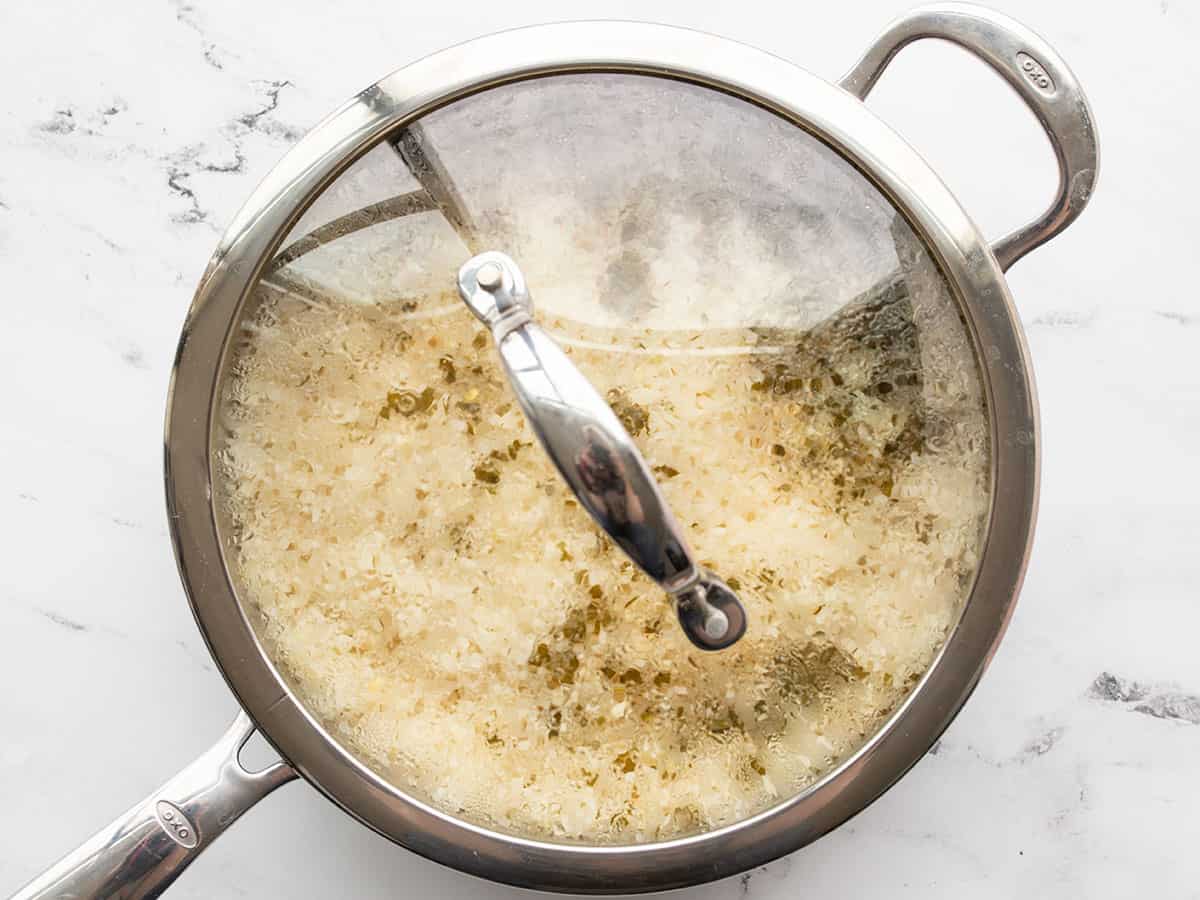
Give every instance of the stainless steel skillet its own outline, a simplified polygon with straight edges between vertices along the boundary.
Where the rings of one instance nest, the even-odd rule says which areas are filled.
[[[1086,101],[1071,71],[1043,40],[1011,19],[978,7],[950,4],[919,8],[890,26],[838,84],[830,84],[773,56],[712,36],[660,26],[612,22],[572,23],[506,32],[464,44],[415,63],[364,91],[306,136],[258,188],[226,232],[201,282],[180,342],[168,408],[165,451],[168,512],[182,578],[199,625],[216,661],[244,709],[227,734],[198,760],[18,893],[17,897],[155,897],[246,809],[280,785],[300,775],[365,824],[415,852],[483,878],[548,890],[613,894],[673,888],[728,876],[798,849],[864,809],[920,758],[966,701],[996,648],[1016,601],[1032,539],[1038,488],[1038,421],[1028,354],[1003,271],[1074,221],[1091,196],[1099,163],[1095,129]],[[764,812],[721,829],[677,840],[629,846],[586,846],[536,841],[488,830],[424,804],[373,772],[307,712],[264,649],[228,564],[227,534],[213,500],[214,411],[235,331],[255,284],[312,200],[366,152],[441,108],[501,86],[586,73],[610,73],[674,81],[741,99],[795,126],[840,156],[888,201],[922,242],[950,287],[968,328],[985,387],[992,449],[992,506],[975,579],[960,619],[937,659],[903,704],[859,750],[811,787]],[[1059,164],[1060,186],[1050,206],[1036,221],[989,246],[940,180],[911,148],[861,103],[898,50],[922,37],[948,40],[974,53],[1011,84],[1043,125]],[[261,772],[249,773],[238,763],[237,751],[257,726],[281,755],[281,761]]]

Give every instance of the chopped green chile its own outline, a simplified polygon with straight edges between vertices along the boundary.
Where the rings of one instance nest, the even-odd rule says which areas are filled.
[[[259,638],[307,711],[384,779],[455,817],[532,838],[610,844],[667,840],[743,820],[801,791],[862,746],[917,682],[956,623],[972,584],[990,503],[990,431],[971,339],[935,260],[886,198],[829,147],[767,111],[693,85],[622,75],[577,74],[512,84],[446,105],[422,121],[470,210],[531,281],[537,322],[560,344],[634,438],[702,563],[721,573],[747,606],[748,632],[728,651],[700,653],[682,636],[669,601],[592,522],[540,448],[509,388],[491,339],[452,292],[454,273],[467,256],[456,234],[436,212],[373,224],[289,263],[257,286],[222,401],[216,487],[227,512],[239,592],[255,609]],[[333,202],[376,203],[371,190],[404,191],[394,153],[383,145],[347,170]]]

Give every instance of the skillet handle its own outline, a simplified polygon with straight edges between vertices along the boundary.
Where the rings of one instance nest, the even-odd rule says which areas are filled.
[[[241,767],[237,754],[256,729],[244,711],[215,745],[152,794],[19,890],[11,900],[48,900],[52,898],[117,898],[132,900],[158,897],[203,850],[243,813],[277,787],[297,777],[297,772],[281,760],[254,774]]]
[[[1053,202],[1040,218],[995,242],[993,250],[1002,270],[1007,271],[1018,259],[1059,233],[1080,214],[1093,193],[1098,171],[1099,155],[1095,125],[1087,99],[1069,67],[1043,39],[1017,21],[992,10],[966,3],[943,3],[918,8],[894,21],[840,81],[842,88],[864,100],[893,57],[908,44],[926,38],[946,40],[965,49],[988,64],[1012,86],[1039,121],[1049,139],[1059,166],[1059,185]]]

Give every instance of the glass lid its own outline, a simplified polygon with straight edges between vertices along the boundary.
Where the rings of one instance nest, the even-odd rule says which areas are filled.
[[[989,508],[989,434],[980,369],[957,301],[928,249],[897,210],[857,169],[804,129],[738,97],[663,77],[569,73],[486,90],[434,111],[362,156],[307,209],[255,286],[223,384],[217,477],[232,576],[266,649],[302,704],[361,760],[395,785],[449,813],[502,831],[552,840],[619,844],[667,839],[727,825],[797,794],[861,745],[905,698],[955,625],[972,586]],[[745,611],[745,635],[710,653],[680,627],[673,605],[686,604],[628,543],[599,527],[591,504],[604,490],[571,483],[530,424],[515,362],[463,301],[456,279],[463,264],[485,250],[507,253],[528,285],[532,322],[614,414],[700,568],[719,575]]]

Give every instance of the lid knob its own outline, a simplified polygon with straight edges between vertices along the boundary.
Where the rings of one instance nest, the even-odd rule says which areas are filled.
[[[503,282],[503,271],[497,263],[493,262],[486,262],[477,269],[475,274],[476,280],[480,287],[489,292],[494,292],[502,286]]]
[[[720,579],[698,565],[637,446],[610,407],[553,340],[531,319],[533,304],[522,273],[513,260],[501,252],[489,251],[471,258],[458,272],[458,288],[463,301],[493,333],[508,379],[535,434],[580,503],[623,551],[673,598],[682,629],[698,648],[717,651],[733,644],[746,632],[746,613],[735,593]]]

